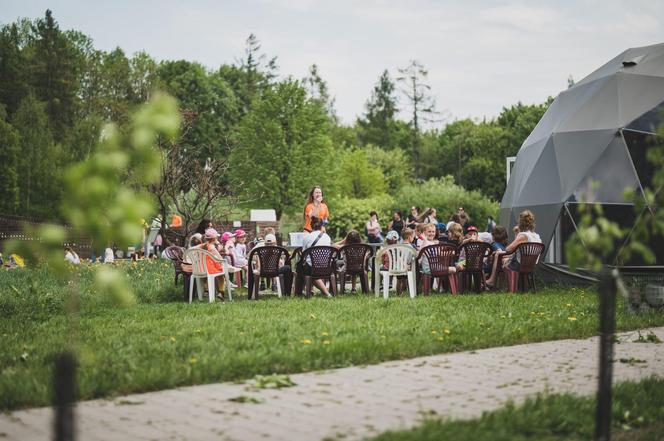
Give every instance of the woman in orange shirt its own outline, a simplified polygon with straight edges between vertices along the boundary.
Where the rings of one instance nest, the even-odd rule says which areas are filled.
[[[316,217],[322,220],[324,225],[328,223],[329,211],[327,206],[323,201],[323,196],[322,189],[316,185],[310,191],[306,202],[303,215],[304,223],[304,231],[310,232],[312,231],[311,222],[311,217]]]

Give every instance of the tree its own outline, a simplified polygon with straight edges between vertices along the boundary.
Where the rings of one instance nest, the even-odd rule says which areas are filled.
[[[6,213],[11,214],[15,213],[18,207],[19,198],[18,175],[20,144],[19,134],[10,124],[6,122],[6,113],[3,106],[0,104],[0,188],[2,188],[2,198],[0,198],[0,213]]]
[[[382,149],[373,145],[367,145],[364,149],[370,165],[378,167],[382,172],[387,191],[391,194],[395,194],[402,186],[408,183],[412,180],[413,172],[412,165],[403,150],[398,148],[388,151]]]
[[[391,79],[386,69],[381,75],[378,82],[374,87],[370,98],[365,105],[366,111],[364,117],[357,120],[358,132],[358,137],[363,145],[372,144],[390,150],[405,145],[410,134],[406,125],[395,118],[398,111],[397,104],[397,98],[395,94],[395,85]]]
[[[504,107],[500,114],[496,120],[497,124],[506,130],[510,140],[510,145],[506,156],[515,156],[523,143],[533,130],[546,111],[553,100],[550,96],[543,104],[525,105],[520,102],[509,107]]]
[[[8,115],[12,116],[18,108],[21,101],[29,90],[28,76],[26,72],[26,56],[23,50],[29,37],[28,31],[25,26],[21,27],[18,22],[3,27],[0,31],[0,103],[5,104],[5,109]]]
[[[278,67],[276,62],[277,58],[273,57],[269,59],[265,54],[260,52],[261,46],[259,40],[252,32],[246,40],[244,57],[237,61],[237,65],[222,65],[218,72],[219,77],[226,81],[231,86],[239,101],[239,112],[242,117],[252,109],[253,101],[261,95],[277,76]]]
[[[337,174],[336,189],[339,194],[347,195],[353,198],[366,198],[385,193],[386,186],[385,177],[379,167],[370,164],[366,151],[359,149],[345,151],[340,157],[340,165]]]
[[[329,119],[320,102],[308,98],[306,90],[295,80],[289,79],[267,88],[262,97],[255,102],[253,111],[245,116],[237,128],[236,135],[237,145],[231,153],[231,175],[239,182],[247,197],[260,200],[263,205],[275,209],[279,219],[284,212],[302,208],[307,191],[314,185],[325,185],[332,170],[334,158],[329,132]]]
[[[434,155],[429,153],[430,163],[435,165],[439,176],[449,175],[455,177],[455,182],[469,190],[477,190],[494,200],[500,200],[505,189],[505,171],[504,162],[508,152],[510,138],[505,130],[494,123],[484,123],[477,124],[467,119],[448,124],[439,137],[439,146]]]
[[[43,19],[37,20],[34,26],[35,39],[32,48],[34,52],[30,60],[31,82],[36,98],[46,104],[45,110],[56,142],[62,139],[66,131],[73,123],[74,118],[77,113],[79,102],[78,93],[80,85],[79,77],[83,69],[84,57],[60,30],[49,9]]]
[[[181,112],[192,114],[193,124],[182,140],[187,146],[189,156],[203,163],[208,159],[222,154],[232,128],[238,122],[239,116],[238,102],[234,93],[230,86],[220,75],[207,72],[203,66],[197,63],[181,60],[161,62],[158,71],[160,87],[174,96],[178,99]]]
[[[99,99],[102,115],[108,120],[122,124],[128,119],[130,110],[134,101],[131,79],[131,70],[130,63],[125,55],[123,50],[118,47],[110,52],[102,55],[101,66],[101,81]]]
[[[57,184],[59,178],[57,174],[60,156],[51,134],[45,109],[46,105],[36,100],[34,96],[30,94],[24,98],[12,120],[12,124],[20,136],[20,155],[18,171],[20,194],[19,206],[21,213],[51,219],[57,218],[57,205],[60,199],[61,185]]]
[[[431,87],[424,82],[429,72],[416,60],[412,60],[407,67],[398,69],[401,76],[396,80],[405,84],[402,91],[410,103],[412,116],[410,121],[411,133],[411,141],[410,150],[416,167],[415,171],[417,178],[421,175],[419,155],[421,126],[423,121],[431,121],[432,117],[435,113],[435,102],[432,96],[428,94]]]
[[[334,108],[335,98],[330,97],[327,83],[322,78],[319,73],[317,64],[312,64],[309,69],[309,75],[303,79],[302,83],[308,90],[311,99],[318,101],[326,110],[332,121],[336,123],[337,119]]]

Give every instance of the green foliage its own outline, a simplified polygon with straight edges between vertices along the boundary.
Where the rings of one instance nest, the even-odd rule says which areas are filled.
[[[364,148],[370,165],[379,167],[385,179],[386,189],[388,193],[393,194],[398,191],[401,187],[410,182],[414,174],[411,162],[409,161],[405,152],[399,148],[395,148],[389,151],[370,144]]]
[[[411,135],[407,124],[395,118],[398,111],[395,85],[386,69],[374,87],[370,97],[365,106],[366,110],[364,117],[357,120],[358,138],[361,143],[365,145],[372,144],[388,150],[407,146]]]
[[[20,152],[20,140],[19,135],[13,127],[5,121],[6,117],[3,106],[0,103],[0,187],[2,190],[2,196],[0,199],[0,213],[6,213],[13,214],[17,210],[19,201],[19,189],[18,176]]]
[[[587,204],[581,203],[578,210],[582,215],[575,232],[566,243],[565,250],[568,263],[572,270],[583,267],[596,271],[599,271],[610,255],[614,254],[617,242],[622,241],[628,232],[615,223],[610,221],[603,217],[603,211],[600,204]]]
[[[494,200],[500,201],[505,189],[505,157],[509,155],[509,139],[506,131],[494,123],[482,123],[476,124],[469,120],[461,120],[448,125],[440,135],[438,144],[430,147],[434,150],[425,156],[429,161],[422,165],[425,176],[454,176],[456,183],[470,190],[477,190]]]
[[[36,100],[33,95],[29,93],[22,101],[12,119],[12,124],[20,136],[20,152],[18,166],[18,179],[20,191],[19,208],[21,213],[51,220],[58,218],[57,203],[61,194],[61,185],[58,170],[61,156],[51,134],[45,104]]]
[[[382,227],[385,230],[391,217],[391,209],[394,205],[394,201],[393,197],[387,194],[382,194],[370,198],[360,199],[344,197],[334,198],[328,202],[330,210],[330,223],[327,228],[327,231],[331,237],[342,238],[351,230],[356,230],[365,236],[365,225],[369,218],[370,211],[376,211]]]
[[[131,134],[123,135],[112,126],[105,127],[105,138],[94,154],[84,161],[70,168],[65,175],[66,190],[69,196],[63,205],[63,212],[72,226],[91,235],[95,243],[102,244],[113,242],[122,247],[139,242],[143,230],[142,221],[151,215],[153,209],[151,200],[148,196],[135,193],[126,183],[128,175],[147,183],[156,182],[160,176],[160,157],[155,147],[158,135],[171,138],[176,135],[180,122],[175,100],[163,95],[156,95],[151,104],[140,109],[134,116]]]
[[[499,206],[496,202],[491,201],[477,191],[469,191],[455,184],[452,177],[448,176],[443,178],[433,178],[421,183],[411,183],[404,185],[395,196],[394,207],[402,210],[413,205],[417,205],[424,209],[430,207],[437,209],[439,220],[445,221],[455,212],[459,206],[463,206],[466,212],[471,218],[471,223],[477,225],[481,230],[485,224],[486,218],[490,215],[496,218]]]
[[[224,78],[217,74],[208,72],[202,65],[184,60],[178,61],[165,61],[160,64],[158,70],[159,79],[158,83],[161,88],[178,99],[180,108],[190,114],[192,121],[191,126],[187,132],[183,134],[183,141],[189,148],[189,154],[194,158],[203,162],[209,157],[214,157],[225,153],[226,142],[231,128],[239,119],[239,111],[237,99],[234,92]]]
[[[325,185],[330,179],[334,160],[331,140],[329,136],[328,117],[320,102],[311,99],[297,81],[286,80],[266,89],[262,97],[254,103],[254,110],[245,116],[239,125],[236,132],[237,147],[231,152],[231,177],[238,182],[242,182],[241,190],[259,200],[264,207],[275,208],[278,219],[286,211],[294,212],[302,209],[307,191],[315,185]]]
[[[367,198],[384,193],[386,188],[385,177],[380,168],[370,164],[367,153],[364,150],[356,149],[345,151],[340,155],[339,168],[337,172],[337,178],[334,185],[337,193],[347,195],[351,195],[355,198],[362,199]]]

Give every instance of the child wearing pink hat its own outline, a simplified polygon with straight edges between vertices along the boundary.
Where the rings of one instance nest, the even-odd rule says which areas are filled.
[[[249,275],[248,272],[248,261],[246,251],[247,250],[246,243],[247,236],[245,231],[241,229],[238,229],[233,233],[236,241],[235,246],[235,266],[242,269],[245,275],[245,280],[248,280]]]

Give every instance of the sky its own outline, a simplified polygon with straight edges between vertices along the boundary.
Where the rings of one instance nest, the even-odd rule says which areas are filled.
[[[386,68],[394,80],[398,75],[398,68],[407,66],[411,60],[418,60],[429,72],[427,81],[441,116],[439,124],[468,117],[476,120],[495,118],[503,107],[518,103],[538,104],[566,89],[569,75],[578,81],[627,48],[664,42],[664,0],[588,0],[532,1],[467,0],[463,1],[423,0],[399,1],[371,0],[250,0],[232,2],[221,0],[116,0],[112,2],[89,0],[0,0],[0,23],[8,24],[20,17],[42,18],[46,9],[51,9],[62,30],[76,29],[90,36],[97,48],[107,51],[119,46],[129,55],[143,50],[158,60],[184,59],[199,62],[211,69],[238,61],[244,55],[245,41],[251,32],[261,41],[262,51],[270,58],[276,55],[280,76],[302,79],[315,62],[335,101],[335,108],[343,123],[351,124],[365,112],[365,104],[381,74]],[[406,98],[400,98],[400,107],[407,108]]]

